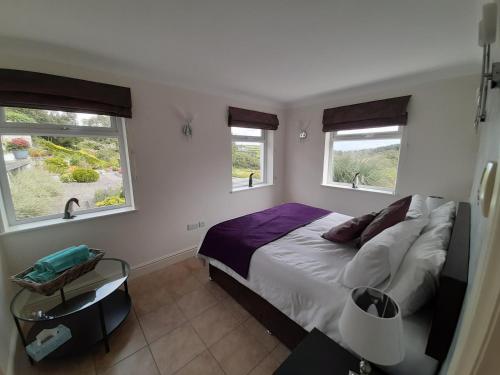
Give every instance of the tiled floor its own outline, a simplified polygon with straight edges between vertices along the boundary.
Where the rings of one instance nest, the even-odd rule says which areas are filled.
[[[106,354],[101,344],[92,353],[81,357],[61,361],[43,362],[30,368],[25,367],[30,374],[49,374],[82,375],[93,374],[190,375],[262,375],[271,374],[290,353],[276,338],[267,334],[265,328],[251,316],[215,283],[208,280],[208,270],[197,259],[190,259],[185,261],[130,281],[129,288],[133,301],[134,310],[125,323],[112,335],[110,340],[111,352]]]

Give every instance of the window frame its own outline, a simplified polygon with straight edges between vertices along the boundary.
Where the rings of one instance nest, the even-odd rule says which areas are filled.
[[[249,187],[248,184],[240,186],[235,186],[232,179],[232,172],[231,175],[231,191],[237,191],[246,189],[250,189],[261,186],[269,185],[270,178],[269,175],[270,168],[270,164],[272,164],[272,160],[269,160],[273,150],[270,149],[270,143],[272,143],[272,135],[269,130],[261,129],[261,136],[250,136],[236,135],[232,134],[231,126],[230,130],[231,140],[231,147],[234,142],[251,142],[262,143],[263,154],[261,159],[262,181],[258,183],[254,183],[252,187]],[[233,168],[232,161],[232,146],[231,149],[231,173]]]
[[[405,126],[397,125],[393,125],[398,127],[396,131],[363,133],[357,134],[338,134],[339,131],[326,132],[325,137],[325,145],[323,177],[322,185],[344,188],[354,190],[369,191],[395,195],[397,193],[401,161],[403,153],[405,134],[404,130]],[[376,140],[379,139],[398,139],[400,143],[398,162],[396,169],[396,180],[393,189],[384,187],[369,185],[358,184],[358,188],[353,188],[351,183],[333,181],[333,170],[334,166],[333,147],[335,141],[349,141]],[[375,127],[369,127],[369,126],[363,129],[371,129]]]
[[[96,127],[76,125],[46,124],[15,122],[7,122],[5,116],[5,107],[0,106],[0,136],[11,135],[48,136],[71,137],[108,137],[118,139],[120,158],[120,167],[122,174],[123,186],[123,190],[125,197],[125,204],[92,208],[78,211],[76,216],[98,213],[105,211],[123,210],[125,208],[134,208],[134,200],[130,170],[130,165],[125,125],[125,119],[118,117],[110,116],[111,127]],[[17,219],[14,204],[11,193],[4,157],[3,147],[0,147],[0,189],[3,206],[1,210],[3,226],[3,231],[26,224],[37,223],[57,219],[62,219],[63,211],[65,202],[61,202],[61,213],[54,214],[24,219]]]

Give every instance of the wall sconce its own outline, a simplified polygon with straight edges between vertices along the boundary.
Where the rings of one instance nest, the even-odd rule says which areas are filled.
[[[500,82],[500,62],[490,64],[490,55],[491,45],[496,41],[497,25],[497,3],[488,3],[483,6],[483,17],[479,24],[479,46],[483,47],[483,55],[481,79],[477,102],[477,110],[474,125],[475,129],[477,130],[480,123],[486,121],[486,106],[488,91],[488,87],[491,81],[491,88],[496,88]]]
[[[182,132],[185,136],[189,138],[192,137],[192,128],[191,126],[192,120],[190,119],[186,121],[186,122],[182,127]]]
[[[308,131],[310,126],[308,123],[306,127],[305,124],[301,122],[299,124],[298,130],[299,128],[299,142],[305,142],[308,136]]]

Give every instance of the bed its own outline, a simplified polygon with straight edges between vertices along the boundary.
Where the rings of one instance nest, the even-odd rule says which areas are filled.
[[[210,277],[231,295],[284,344],[292,350],[315,326],[331,338],[343,345],[337,322],[350,290],[339,281],[345,266],[355,254],[352,244],[336,244],[324,240],[320,234],[351,217],[337,213],[331,213],[266,244],[253,253],[246,278],[216,259],[208,258]],[[433,302],[404,320],[406,356],[402,364],[384,369],[388,374],[420,375],[435,374],[448,352],[459,317],[467,283],[469,251],[470,207],[468,203],[459,203],[452,231],[445,263],[439,277],[440,285]]]

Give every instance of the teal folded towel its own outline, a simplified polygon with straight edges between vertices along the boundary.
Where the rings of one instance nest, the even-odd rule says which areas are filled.
[[[80,246],[75,246],[62,250],[43,258],[36,262],[35,267],[36,270],[51,271],[57,273],[61,272],[76,265],[88,261],[90,253],[87,245],[78,245]]]
[[[86,262],[95,255],[90,252],[87,245],[80,245],[68,248],[49,255],[37,261],[34,266],[33,271],[25,275],[24,278],[39,283],[43,283],[53,279],[60,273],[74,266]]]
[[[28,279],[37,283],[44,283],[49,281],[53,279],[57,276],[57,274],[51,271],[38,271],[34,270],[24,276],[24,279]]]

